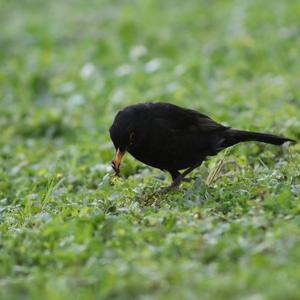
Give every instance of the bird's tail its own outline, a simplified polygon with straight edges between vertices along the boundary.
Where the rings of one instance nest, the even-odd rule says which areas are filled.
[[[291,142],[296,142],[295,140],[275,135],[271,134],[255,132],[245,131],[232,129],[228,129],[224,138],[222,145],[224,148],[229,147],[238,143],[242,142],[251,141],[255,141],[276,145],[281,145],[286,142],[290,141]]]

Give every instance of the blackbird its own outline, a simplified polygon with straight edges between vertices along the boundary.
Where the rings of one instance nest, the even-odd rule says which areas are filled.
[[[206,115],[193,110],[180,107],[172,104],[158,102],[160,103],[141,103],[129,106],[118,112],[109,131],[112,140],[116,150],[116,157],[111,163],[116,175],[119,175],[121,161],[125,153],[128,152],[138,160],[150,166],[167,171],[171,174],[173,181],[169,189],[179,186],[184,177],[200,165],[207,157],[215,155],[220,151],[226,148],[241,142],[252,141],[256,141],[276,145],[280,145],[289,141],[294,142],[294,140],[270,134],[246,131],[233,129],[216,122]],[[181,173],[178,171],[185,170]]]

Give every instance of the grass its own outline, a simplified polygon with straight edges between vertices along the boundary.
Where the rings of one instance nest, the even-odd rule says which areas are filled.
[[[148,0],[132,1],[84,0],[64,1],[8,1],[0,0],[0,129],[0,299],[246,299],[300,299],[300,144],[281,147],[251,143],[240,145],[210,160],[194,173],[200,178],[193,184],[184,184],[182,190],[149,200],[147,196],[170,181],[168,175],[126,157],[122,171],[123,179],[111,179],[110,164],[115,153],[107,132],[116,111],[126,105],[141,101],[167,101],[199,110],[226,124],[243,129],[259,130],[281,134],[300,140],[299,110],[300,106],[299,73],[300,44],[299,33],[300,7],[298,1],[265,0],[207,1]],[[224,164],[222,170],[217,169],[220,159]]]

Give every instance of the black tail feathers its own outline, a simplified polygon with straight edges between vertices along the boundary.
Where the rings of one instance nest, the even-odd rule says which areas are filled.
[[[276,145],[281,145],[286,142],[290,141],[291,142],[296,142],[295,140],[271,134],[254,132],[231,129],[229,129],[224,133],[226,133],[222,146],[225,148],[241,142],[251,141],[255,141]]]

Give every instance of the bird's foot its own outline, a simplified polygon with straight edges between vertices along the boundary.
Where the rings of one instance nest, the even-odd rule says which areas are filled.
[[[172,184],[164,188],[161,188],[158,192],[158,193],[163,194],[167,193],[173,190],[175,190],[179,188],[179,185],[176,185],[176,186]]]
[[[182,180],[180,181],[184,182],[188,182],[188,183],[198,179],[198,177],[190,177],[188,178],[182,178]]]
[[[166,193],[179,188],[181,182],[184,181],[185,178],[181,176],[178,176],[170,185],[166,187],[159,190],[159,193]]]
[[[195,177],[185,178],[184,176],[180,175],[170,184],[170,185],[166,187],[159,190],[158,192],[162,194],[178,189],[181,183],[184,182],[190,182],[197,179],[197,177]]]

